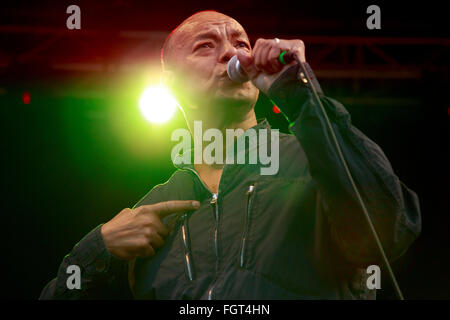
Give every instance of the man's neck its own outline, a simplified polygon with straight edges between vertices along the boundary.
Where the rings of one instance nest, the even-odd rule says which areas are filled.
[[[222,133],[222,137],[226,137],[226,130],[229,129],[238,130],[242,128],[243,132],[257,125],[256,115],[253,108],[240,119],[231,119],[231,120],[216,118],[210,118],[190,119],[190,127],[194,129],[194,121],[202,121],[202,131],[204,132],[210,128],[219,129]],[[202,179],[213,193],[218,192],[218,188],[226,156],[226,144],[223,140],[223,152],[224,158],[221,164],[207,164],[203,162],[198,164],[194,164],[194,167],[200,175]]]

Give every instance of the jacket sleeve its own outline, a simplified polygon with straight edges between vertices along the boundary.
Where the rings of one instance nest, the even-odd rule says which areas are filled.
[[[369,263],[379,263],[381,258],[373,236],[344,168],[340,161],[322,111],[315,101],[309,81],[299,78],[300,65],[294,65],[285,71],[272,85],[268,93],[269,98],[280,108],[290,124],[290,128],[302,146],[307,157],[312,178],[316,185],[330,226],[331,237],[347,261],[358,266],[365,266]],[[342,104],[324,95],[309,65],[305,63],[305,69],[318,92],[321,101],[326,111],[347,164],[357,187],[365,204],[372,222],[389,260],[394,260],[403,254],[419,234],[421,230],[421,221],[419,203],[417,195],[403,184],[395,174],[388,160],[379,146],[352,125],[350,115]]]
[[[58,270],[57,277],[48,283],[41,293],[39,299],[43,300],[58,299],[56,300],[65,299],[71,300],[80,299],[133,299],[128,284],[128,262],[117,258],[110,254],[105,245],[101,233],[101,224],[84,237],[81,241],[77,243],[69,254],[65,256]],[[78,266],[80,271],[80,284],[79,288],[72,288],[73,280],[76,273],[69,266]]]

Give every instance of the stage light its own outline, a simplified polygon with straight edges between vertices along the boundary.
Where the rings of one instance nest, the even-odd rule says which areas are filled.
[[[31,96],[29,92],[24,92],[22,96],[22,100],[24,104],[30,104],[31,100]]]
[[[281,113],[280,109],[275,105],[273,105],[272,111],[277,114]]]
[[[177,102],[168,89],[162,86],[151,86],[146,89],[142,94],[139,101],[139,106],[142,113],[146,119],[150,122],[159,124],[164,123],[171,119],[175,112],[177,107]]]

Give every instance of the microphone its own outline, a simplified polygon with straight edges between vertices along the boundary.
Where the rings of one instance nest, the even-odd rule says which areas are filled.
[[[230,79],[234,82],[239,83],[243,83],[249,80],[248,76],[245,72],[240,64],[240,62],[235,54],[229,61],[227,65],[227,73]],[[282,65],[288,64],[296,59],[295,54],[291,52],[287,51],[283,51],[278,58]]]

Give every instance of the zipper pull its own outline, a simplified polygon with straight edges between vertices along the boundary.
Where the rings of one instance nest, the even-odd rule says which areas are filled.
[[[208,291],[208,300],[213,300],[213,287],[211,287]]]
[[[213,205],[215,205],[217,203],[218,195],[219,194],[215,193],[212,195],[211,201],[210,199],[210,204]]]
[[[190,239],[188,225],[188,214],[186,213],[182,215],[183,222],[181,226],[182,240],[184,245],[185,251],[185,260],[187,276],[192,283],[194,276],[194,272],[192,262],[192,257],[190,243]]]
[[[246,192],[247,196],[246,214],[245,216],[244,229],[242,237],[242,240],[239,260],[239,264],[242,269],[244,266],[245,255],[247,250],[247,239],[249,231],[250,217],[250,212],[251,198],[253,193],[255,189],[255,185],[251,184]]]

